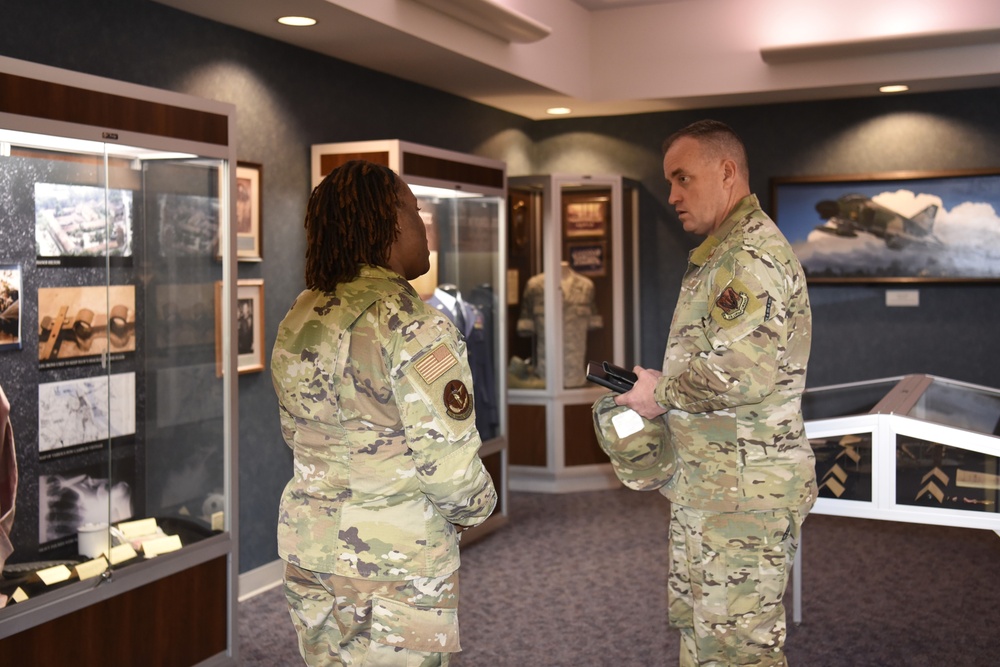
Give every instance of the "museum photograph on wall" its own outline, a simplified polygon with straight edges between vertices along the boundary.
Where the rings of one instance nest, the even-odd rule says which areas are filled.
[[[0,601],[0,655],[19,655],[30,664],[67,664],[69,654],[80,664],[141,664],[151,650],[163,665],[226,664],[233,641],[235,553],[233,406],[236,350],[229,343],[234,326],[234,250],[230,198],[234,187],[233,106],[0,58],[0,295],[3,324],[0,353],[0,379],[11,422],[16,424],[16,514],[2,525]],[[95,622],[103,617],[114,617],[114,624]]]

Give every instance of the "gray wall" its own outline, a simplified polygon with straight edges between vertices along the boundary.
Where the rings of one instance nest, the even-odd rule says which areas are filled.
[[[303,285],[301,224],[309,189],[309,145],[322,142],[394,138],[507,160],[509,176],[533,173],[619,173],[641,182],[643,365],[658,366],[686,255],[697,241],[684,233],[666,205],[667,191],[661,175],[659,144],[668,133],[694,119],[709,116],[731,123],[746,139],[751,156],[752,185],[768,208],[770,177],[915,169],[945,169],[1000,166],[1000,128],[990,111],[1000,107],[1000,89],[899,97],[639,115],[626,117],[533,122],[439,92],[191,16],[145,0],[44,0],[4,2],[2,55],[234,103],[238,108],[237,142],[239,159],[263,164],[263,263],[239,265],[239,277],[266,280],[266,346],[270,350],[278,321]],[[808,382],[812,386],[922,371],[980,384],[999,385],[1000,353],[993,342],[1000,314],[992,305],[1000,294],[997,284],[920,285],[921,308],[886,309],[883,286],[812,286],[815,324],[814,349]],[[268,373],[240,375],[240,567],[243,572],[275,559],[276,502],[290,474],[290,455],[279,435],[276,405]]]

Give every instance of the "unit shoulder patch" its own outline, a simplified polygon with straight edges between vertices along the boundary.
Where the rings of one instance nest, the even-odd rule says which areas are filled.
[[[445,387],[443,394],[443,400],[448,416],[458,420],[465,420],[473,413],[473,398],[465,384],[460,380],[451,380]]]
[[[741,280],[734,278],[722,291],[716,299],[712,309],[712,316],[722,328],[728,329],[738,324],[746,315],[754,313],[763,305],[754,291],[746,286]]]

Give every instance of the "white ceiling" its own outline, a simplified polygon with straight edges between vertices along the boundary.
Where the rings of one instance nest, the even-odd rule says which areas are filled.
[[[175,8],[432,87],[532,119],[546,118],[547,107],[568,105],[576,116],[614,115],[690,108],[873,95],[884,83],[906,83],[915,92],[1000,85],[1000,2],[993,0],[651,0],[476,0],[502,6],[552,29],[549,35],[532,43],[510,43],[413,0],[155,0]],[[316,26],[296,29],[280,25],[274,20],[281,14],[309,15],[320,20]]]

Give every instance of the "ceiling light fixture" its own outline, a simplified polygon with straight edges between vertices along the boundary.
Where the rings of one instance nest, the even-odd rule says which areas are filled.
[[[566,115],[571,113],[573,111],[567,107],[551,107],[546,110],[546,113],[550,115]]]
[[[280,24],[297,27],[305,27],[315,25],[318,21],[310,17],[300,16],[284,16],[277,19]]]
[[[879,91],[883,93],[892,93],[905,92],[909,90],[908,85],[898,84],[893,85],[885,85],[880,87]]]

